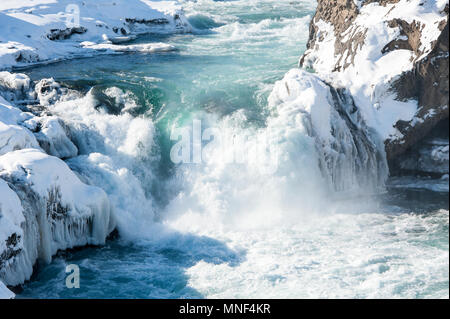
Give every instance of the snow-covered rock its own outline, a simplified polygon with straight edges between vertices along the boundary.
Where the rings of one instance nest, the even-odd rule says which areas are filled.
[[[78,155],[78,149],[71,140],[71,136],[70,131],[62,120],[56,116],[46,115],[48,112],[45,107],[61,99],[70,97],[67,89],[61,88],[59,84],[52,79],[43,79],[35,84],[30,84],[29,78],[24,74],[12,74],[5,71],[0,73],[0,83],[4,84],[0,89],[0,155],[16,150],[27,148],[43,149],[49,154],[64,159],[70,158]],[[24,112],[11,104],[11,102],[5,100],[2,95],[11,101],[17,103],[23,103],[22,108],[29,109],[42,114],[41,116],[37,116],[29,112]],[[27,105],[28,101],[32,105]],[[26,95],[27,99],[23,100]],[[38,106],[39,110],[35,110]]]
[[[448,117],[448,0],[319,0],[317,10],[310,26],[310,36],[307,49],[300,61],[301,66],[313,69],[320,77],[336,88],[345,88],[351,94],[367,125],[375,129],[385,142],[387,155],[390,160],[406,151],[415,144],[421,142],[433,128]]]
[[[6,219],[6,226],[15,231],[13,253],[6,253],[7,258],[0,267],[0,277],[7,285],[16,285],[22,283],[29,278],[32,272],[32,267],[38,258],[45,262],[50,262],[53,255],[59,250],[90,244],[99,245],[104,243],[106,238],[115,226],[108,198],[104,191],[99,188],[82,183],[79,179],[62,160],[44,153],[36,149],[25,149],[7,153],[0,157],[0,178],[8,182],[12,190],[8,191],[2,198],[2,202],[10,203],[4,207],[8,208],[10,218]],[[7,232],[2,236],[7,236],[11,231]],[[4,181],[1,187],[6,188]],[[19,224],[23,231],[18,230]]]
[[[0,69],[23,65],[53,61],[78,56],[88,56],[107,49],[117,52],[127,52],[131,51],[152,52],[171,49],[168,45],[153,43],[152,47],[132,46],[120,46],[117,44],[133,40],[138,34],[149,33],[174,33],[189,32],[191,27],[184,16],[181,8],[176,1],[142,0],[97,0],[93,1],[79,0],[58,0],[54,1],[42,0],[2,0],[0,4]]]
[[[17,256],[21,254],[25,257],[24,246],[24,234],[25,218],[20,200],[17,195],[8,185],[4,180],[0,178],[0,287],[1,289],[2,279],[13,265]],[[30,268],[23,271],[29,272]]]
[[[280,127],[294,137],[298,133],[292,133],[304,130],[306,134],[314,139],[321,171],[328,185],[338,192],[371,192],[378,191],[383,188],[388,174],[387,166],[381,140],[377,133],[368,128],[353,100],[344,90],[337,90],[327,84],[317,76],[299,69],[293,69],[286,74],[283,80],[277,82],[269,98],[269,105],[274,113],[274,117],[268,122],[268,128],[274,131],[279,131],[275,127]]]
[[[38,141],[40,146],[45,150],[47,154],[55,156],[62,159],[72,158],[78,155],[78,149],[74,144],[69,137],[71,133],[62,120],[55,116],[43,116],[41,117],[34,117],[26,122],[26,126],[33,127],[36,131],[35,136]]]
[[[18,101],[27,99],[30,87],[30,81],[29,77],[24,74],[18,73],[11,73],[3,70],[0,74],[0,91],[4,98],[10,101]]]

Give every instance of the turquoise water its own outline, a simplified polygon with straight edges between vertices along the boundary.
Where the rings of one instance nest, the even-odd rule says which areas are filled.
[[[115,87],[129,93],[124,100],[134,105],[126,114],[112,115],[92,112],[93,104],[88,99],[78,98],[55,107],[54,111],[76,127],[82,156],[67,162],[88,181],[105,189],[116,208],[121,238],[110,241],[104,246],[66,252],[56,256],[50,265],[41,265],[32,280],[26,284],[19,298],[253,298],[334,298],[407,298],[448,297],[448,194],[421,190],[389,189],[386,194],[338,201],[330,207],[312,212],[295,203],[286,211],[285,205],[266,205],[264,198],[275,198],[287,190],[267,187],[284,181],[283,172],[272,176],[259,176],[234,166],[219,166],[204,170],[194,166],[179,167],[171,163],[169,153],[174,142],[170,140],[171,128],[190,124],[194,118],[233,132],[252,131],[264,127],[270,112],[267,107],[267,98],[273,86],[289,69],[294,68],[306,44],[309,22],[314,12],[316,2],[287,0],[235,1],[184,1],[185,10],[190,22],[196,29],[194,33],[168,36],[150,35],[139,38],[136,42],[164,42],[174,45],[177,51],[165,53],[109,55],[63,62],[27,70],[33,80],[49,77],[85,93],[93,86],[102,91]],[[69,264],[80,265],[80,289],[67,289],[65,267]],[[297,184],[302,185],[310,181],[299,180]]]

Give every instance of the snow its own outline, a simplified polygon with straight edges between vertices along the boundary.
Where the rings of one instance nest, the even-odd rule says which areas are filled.
[[[40,148],[35,138],[32,133],[28,130],[20,126],[16,125],[7,125],[0,121],[0,155],[19,149],[28,148]]]
[[[138,51],[148,53],[170,49],[162,44],[127,46],[121,48],[116,44],[135,39],[136,35],[144,33],[178,33],[191,31],[191,27],[184,16],[181,8],[176,1],[120,0],[111,1],[107,0],[88,1],[76,0],[37,0],[33,1],[25,0],[2,0],[0,7],[0,70],[32,63],[39,63],[55,61],[72,57],[90,56],[106,49],[118,52]],[[47,35],[65,31],[70,37],[63,40],[50,40]],[[69,35],[75,29],[77,33]]]
[[[14,297],[14,296],[4,285],[2,281],[9,275],[8,273],[11,266],[14,266],[14,261],[7,256],[19,252],[24,249],[24,244],[23,240],[24,236],[24,231],[23,227],[25,223],[25,218],[23,214],[23,209],[20,200],[17,195],[8,185],[4,180],[0,178],[0,267],[0,299],[6,298],[7,299]],[[7,240],[14,237],[18,239],[16,243],[7,244]],[[32,267],[28,267],[28,272],[32,271]]]
[[[0,281],[0,299],[11,299],[15,297],[15,294],[12,292]]]
[[[32,133],[27,129],[17,124],[32,116],[27,114],[14,107],[0,95],[0,155],[6,154],[8,152],[24,148],[40,148],[36,139]]]
[[[334,186],[334,190],[340,192],[371,192],[380,190],[387,176],[387,165],[383,160],[384,154],[379,154],[384,147],[379,147],[380,140],[378,135],[373,135],[362,120],[359,112],[353,109],[353,104],[343,96],[337,97],[338,93],[332,94],[330,87],[317,76],[298,69],[293,69],[286,74],[282,81],[277,81],[269,98],[269,105],[276,116],[268,121],[268,129],[276,131],[281,127],[286,131],[292,130],[296,131],[303,126],[304,133],[314,138],[319,161],[322,173],[325,177],[328,185]],[[358,131],[351,131],[352,126],[357,126]]]
[[[49,198],[49,193],[53,188],[58,188],[61,195],[61,205],[69,207],[70,217],[84,219],[88,218],[93,218],[93,226],[92,237],[87,239],[87,243],[98,244],[103,244],[107,235],[111,231],[110,218],[111,209],[106,194],[99,188],[87,185],[81,182],[77,176],[70,169],[64,161],[35,149],[25,149],[7,153],[7,154],[0,157],[0,176],[9,176],[26,184],[42,198]],[[60,245],[71,247],[66,243],[55,243],[51,250],[52,254],[56,253],[57,249],[63,249],[68,247],[60,247]],[[76,241],[80,240],[75,238]]]
[[[343,34],[343,42],[347,41],[353,34],[360,33],[365,34],[364,45],[356,47],[357,52],[354,58],[354,63],[344,69],[345,62],[351,62],[347,49],[339,65],[342,69],[338,72],[334,71],[341,55],[335,53],[334,45],[336,38],[333,26],[325,21],[316,21],[315,25],[319,28],[315,47],[306,51],[305,65],[313,68],[319,76],[335,86],[348,88],[368,125],[376,130],[383,139],[402,137],[394,125],[398,120],[411,121],[417,112],[417,101],[395,101],[396,95],[390,91],[390,83],[403,72],[413,69],[413,61],[419,60],[428,54],[431,49],[431,44],[440,34],[438,27],[439,23],[447,18],[443,10],[448,1],[401,0],[397,3],[384,6],[374,3],[363,5],[361,1],[355,3],[360,7],[360,11],[356,19]],[[399,28],[390,28],[387,23],[395,19],[400,19],[410,23],[414,21],[422,25],[419,51],[423,53],[418,57],[413,51],[400,49],[382,53],[384,46],[393,40],[401,38]]]
[[[81,43],[82,47],[96,50],[100,51],[123,52],[139,52],[144,53],[165,52],[172,51],[176,49],[174,46],[168,44],[162,43],[149,43],[145,44],[123,45],[119,45],[110,43],[106,43],[96,44],[92,42],[85,41]]]
[[[59,158],[65,159],[74,157],[78,155],[78,149],[68,137],[68,130],[57,116],[44,116],[40,117],[34,117],[23,124],[33,128],[40,126],[40,131],[34,134],[44,149],[47,154],[55,156]],[[25,146],[20,148],[26,148]]]

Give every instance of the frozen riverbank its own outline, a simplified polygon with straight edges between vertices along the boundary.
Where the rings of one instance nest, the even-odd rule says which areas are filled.
[[[133,40],[138,34],[153,33],[182,33],[190,31],[191,27],[184,16],[180,6],[174,1],[156,1],[122,0],[112,1],[102,0],[98,1],[64,0],[55,1],[41,0],[34,1],[24,0],[4,0],[0,5],[0,70],[15,67],[21,67],[38,63],[47,63],[69,58],[91,56],[101,52],[106,53],[138,51],[151,52],[162,50],[170,50],[174,48],[161,43],[144,46],[128,46],[124,43]]]

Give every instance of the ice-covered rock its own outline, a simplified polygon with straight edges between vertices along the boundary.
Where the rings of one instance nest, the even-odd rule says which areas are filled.
[[[0,155],[6,154],[8,152],[26,148],[39,148],[39,145],[36,140],[32,133],[28,130],[20,126],[16,125],[7,125],[0,121]]]
[[[78,149],[74,144],[69,137],[70,135],[70,131],[61,119],[55,116],[44,116],[42,117],[35,117],[27,121],[25,125],[35,128],[35,136],[38,141],[41,148],[45,150],[47,154],[55,156],[62,159],[72,158],[78,155]]]
[[[29,77],[24,74],[20,73],[11,73],[3,70],[0,74],[0,91],[2,96],[9,101],[17,101],[24,100],[28,99],[29,90],[31,81],[30,81]]]
[[[7,271],[13,266],[16,257],[21,254],[24,255],[24,232],[25,220],[21,203],[17,195],[8,185],[4,180],[0,178],[0,284]],[[30,269],[23,269],[24,272],[30,272]]]
[[[393,166],[396,174],[417,174],[435,176],[443,176],[449,173],[449,143],[448,139],[432,138],[428,138],[421,142],[420,144],[413,147],[393,161]]]
[[[352,97],[343,90],[337,90],[323,82],[320,78],[303,70],[293,69],[286,74],[283,80],[277,82],[269,98],[269,104],[276,116],[269,121],[268,129],[273,129],[277,126],[285,126],[284,130],[288,131],[305,130],[306,134],[314,139],[320,167],[322,174],[327,181],[326,185],[331,185],[334,191],[341,192],[370,192],[377,191],[383,188],[388,172],[380,136],[375,132],[368,128],[360,112],[354,103]]]
[[[78,155],[78,149],[71,140],[71,134],[69,129],[61,119],[55,116],[45,115],[50,113],[45,108],[53,103],[62,99],[67,99],[71,97],[68,89],[62,87],[52,79],[42,79],[35,84],[30,82],[30,79],[25,74],[13,74],[5,71],[0,73],[0,83],[4,84],[0,89],[0,155],[16,150],[27,148],[32,148],[43,149],[49,154],[64,159],[70,158]],[[32,111],[40,116],[35,115],[29,112],[24,112],[10,103],[21,103],[22,108]],[[10,102],[5,100],[2,96],[9,97]],[[22,100],[25,95],[27,100]]]
[[[25,148],[39,148],[39,144],[33,134],[28,129],[18,124],[25,120],[31,118],[32,114],[27,114],[14,107],[0,96],[0,155],[6,154],[8,152]]]
[[[79,179],[62,160],[35,149],[26,149],[7,153],[0,157],[0,178],[8,182],[11,190],[1,199],[16,205],[8,204],[10,215],[15,215],[16,227],[19,222],[23,232],[15,228],[19,233],[15,238],[18,246],[17,253],[6,255],[11,256],[0,268],[0,277],[7,285],[16,285],[22,283],[29,278],[32,272],[32,267],[38,258],[45,262],[50,262],[53,255],[59,250],[92,244],[96,245],[103,244],[106,238],[115,226],[108,197],[102,189],[82,183]],[[1,186],[6,189],[5,182]]]

